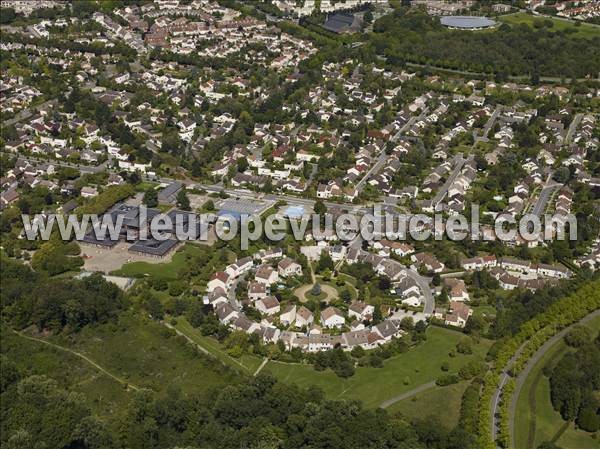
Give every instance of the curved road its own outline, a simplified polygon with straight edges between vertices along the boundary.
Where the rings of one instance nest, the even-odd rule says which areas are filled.
[[[491,408],[491,434],[494,441],[496,441],[499,428],[498,417],[497,419],[500,402],[504,387],[509,378],[511,377],[509,373],[514,363],[521,353],[526,344],[527,346],[528,340],[522,344],[509,361],[502,371],[500,377],[500,382],[495,391],[492,397]]]
[[[509,413],[510,418],[509,423],[510,438],[514,446],[515,437],[514,432],[514,424],[517,404],[519,396],[525,382],[531,371],[546,353],[550,349],[565,336],[567,332],[577,325],[582,325],[599,316],[600,316],[600,308],[584,317],[579,321],[565,328],[546,341],[530,359],[525,368],[521,371],[517,377],[516,384],[511,401]]]
[[[429,316],[433,314],[435,307],[435,299],[429,284],[429,280],[410,268],[407,268],[406,271],[407,275],[411,278],[417,283],[423,294],[424,300],[424,308],[423,313]]]

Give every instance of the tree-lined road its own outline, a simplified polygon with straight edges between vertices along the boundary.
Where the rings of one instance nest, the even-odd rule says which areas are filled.
[[[519,396],[527,378],[535,366],[553,346],[559,342],[572,328],[578,325],[582,325],[590,321],[595,318],[600,316],[600,310],[597,310],[589,314],[579,321],[570,325],[553,336],[540,347],[537,352],[534,353],[523,370],[517,376],[515,388],[511,400],[509,412],[509,432],[513,448],[515,443],[515,417]]]

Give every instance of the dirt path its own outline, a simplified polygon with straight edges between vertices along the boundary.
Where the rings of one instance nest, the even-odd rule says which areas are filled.
[[[177,335],[184,337],[187,341],[193,345],[204,354],[228,367],[232,367],[233,366],[227,363],[228,362],[234,363],[245,371],[249,371],[249,368],[225,352],[219,349],[212,348],[214,352],[198,343],[191,337],[184,332],[178,329],[169,323],[163,321],[162,324],[166,327],[175,331]],[[217,352],[224,357],[227,358],[227,361],[220,357],[215,352]]]
[[[38,342],[62,351],[67,352],[73,355],[82,359],[91,365],[104,374],[110,377],[114,380],[130,389],[137,391],[141,389],[133,384],[117,376],[110,372],[88,357],[78,352],[66,347],[38,338],[26,335],[22,333],[11,328],[14,333],[23,338],[33,341]]]
[[[257,369],[253,375],[254,377],[257,376],[267,363],[269,360],[269,358],[267,357],[265,357],[261,364]]]
[[[386,408],[397,402],[407,399],[419,393],[435,387],[436,385],[435,381],[431,381],[431,382],[421,385],[413,389],[396,396],[385,401],[380,404],[378,408]]]

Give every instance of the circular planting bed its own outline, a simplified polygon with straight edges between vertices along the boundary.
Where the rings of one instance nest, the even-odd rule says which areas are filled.
[[[336,289],[330,285],[318,283],[320,287],[320,291],[318,295],[315,295],[314,284],[303,285],[299,287],[294,290],[294,294],[299,298],[301,302],[306,302],[312,300],[324,301],[328,303],[332,300],[338,298],[338,293]]]

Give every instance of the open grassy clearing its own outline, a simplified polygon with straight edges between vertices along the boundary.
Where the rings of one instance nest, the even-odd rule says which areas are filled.
[[[392,414],[399,414],[408,420],[416,418],[421,419],[432,417],[445,427],[450,429],[456,426],[460,417],[460,411],[462,396],[469,384],[467,381],[443,387],[435,387],[429,390],[421,392],[410,398],[398,402],[385,409]]]
[[[184,393],[201,393],[237,380],[236,372],[209,360],[163,326],[130,311],[123,314],[117,322],[88,327],[77,333],[68,335],[48,336],[45,340],[80,353],[107,371],[141,388],[148,388],[162,394],[171,386],[178,388]],[[134,397],[134,393],[81,358],[56,348],[18,336],[2,325],[2,354],[12,361],[26,374],[42,374],[57,380],[59,384],[85,395],[95,414],[109,425],[119,421],[119,416],[126,411],[128,402]]]
[[[515,447],[526,449],[535,448],[543,442],[553,440],[559,430],[565,423],[558,412],[553,409],[550,399],[549,379],[542,374],[545,367],[558,361],[570,350],[562,340],[552,347],[532,370],[525,383],[518,399],[515,420]],[[565,449],[580,449],[597,448],[598,441],[593,439],[589,433],[576,429],[572,423],[555,443]],[[600,318],[596,318],[585,325],[597,334],[600,330]]]
[[[172,260],[166,263],[155,264],[144,262],[132,262],[126,264],[111,274],[128,277],[141,277],[146,276],[159,277],[165,279],[177,279],[179,271],[187,265],[187,255],[193,255],[199,251],[206,251],[206,249],[190,244],[186,244],[174,254]]]
[[[187,243],[178,250],[169,262],[155,264],[146,262],[133,262],[125,264],[118,270],[111,273],[118,276],[133,277],[142,277],[149,276],[153,278],[161,278],[168,281],[179,279],[179,274],[183,268],[187,268],[195,256],[208,253],[215,257],[219,257],[213,248],[189,243]],[[235,262],[235,254],[229,252],[227,255],[227,263]]]
[[[176,318],[176,323],[174,327],[199,345],[207,350],[218,359],[227,365],[239,370],[241,369],[249,374],[253,374],[262,362],[261,358],[255,355],[245,354],[239,359],[231,357],[217,340],[209,336],[203,336],[199,330],[195,328],[184,318]]]
[[[550,29],[552,31],[558,31],[573,30],[572,35],[573,37],[586,38],[591,38],[600,37],[600,28],[591,24],[581,23],[580,27],[574,24],[563,20],[546,17],[540,17],[525,13],[520,12],[518,13],[506,15],[499,18],[499,21],[513,25],[526,24],[532,27],[538,22],[544,22],[546,19],[552,21],[553,25]]]
[[[328,285],[337,291],[337,296],[341,295],[342,291],[347,289],[351,295],[351,301],[358,299],[358,292],[355,286],[349,279],[353,279],[348,276],[344,277],[339,275],[337,276],[340,277],[345,281],[345,284],[339,287],[334,280],[330,281],[324,281],[321,276],[317,276],[317,282],[322,285]]]
[[[198,391],[222,384],[233,376],[224,369],[201,356],[181,338],[174,336],[174,332],[155,322],[132,313],[126,313],[121,316],[118,322],[92,327],[87,327],[78,333],[70,336],[59,336],[49,339],[54,342],[71,348],[89,357],[108,370],[140,387],[150,388],[156,391],[163,391],[171,384],[178,386],[184,391]],[[110,352],[105,349],[112,348]]]
[[[361,399],[367,407],[376,407],[387,399],[434,380],[442,374],[441,368],[442,362],[449,362],[451,372],[457,372],[468,360],[483,359],[492,342],[483,340],[474,347],[474,353],[470,355],[457,354],[454,358],[448,355],[464,335],[455,331],[432,326],[428,329],[426,341],[408,352],[397,355],[385,361],[383,368],[357,367],[355,375],[347,379],[338,378],[330,369],[321,373],[309,365],[280,363],[271,360],[264,369],[265,372],[270,372],[282,381],[303,386],[316,385],[322,388],[330,398]]]
[[[124,409],[133,394],[111,378],[101,373],[92,366],[74,355],[46,345],[19,336],[12,332],[6,325],[1,325],[1,352],[22,371],[30,375],[43,375],[55,379],[59,384],[71,387],[74,391],[82,393],[88,398],[98,416],[106,418]]]

